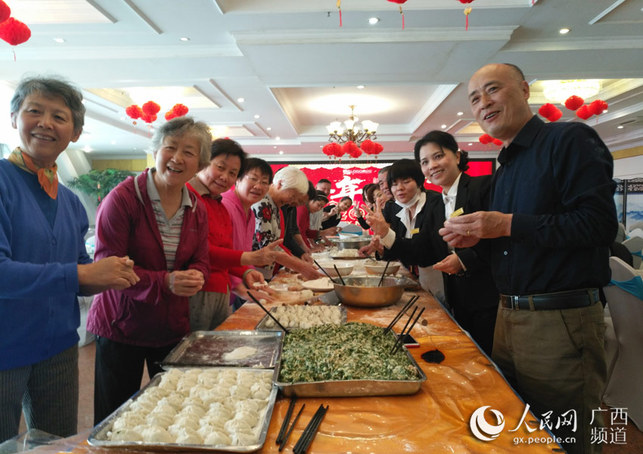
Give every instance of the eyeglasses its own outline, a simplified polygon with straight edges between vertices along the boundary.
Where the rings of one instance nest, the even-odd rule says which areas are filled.
[[[249,183],[253,186],[255,186],[258,184],[263,187],[268,187],[270,184],[270,182],[265,180],[259,180],[261,179],[255,177],[248,174],[245,177]]]

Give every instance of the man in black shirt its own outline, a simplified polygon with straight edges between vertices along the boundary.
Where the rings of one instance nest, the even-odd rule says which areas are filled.
[[[614,201],[613,162],[609,151],[593,129],[580,122],[546,124],[531,112],[528,104],[529,86],[519,68],[509,64],[490,64],[478,70],[469,81],[468,96],[472,111],[483,130],[504,143],[498,158],[500,166],[496,172],[489,210],[448,219],[440,233],[451,246],[470,247],[481,238],[492,238],[491,264],[495,282],[501,294],[492,356],[507,378],[539,418],[551,411],[551,419],[574,415],[577,426],[550,427],[558,437],[571,437],[561,442],[570,453],[600,451],[600,445],[590,443],[602,421],[599,410],[606,377],[603,310],[598,297],[598,289],[609,282],[609,246],[617,233],[617,221]]]

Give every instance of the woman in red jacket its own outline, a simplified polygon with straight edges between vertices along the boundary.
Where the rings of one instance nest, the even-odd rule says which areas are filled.
[[[98,423],[110,414],[139,389],[145,362],[150,378],[162,370],[158,364],[189,331],[188,297],[201,290],[210,270],[206,246],[208,231],[206,207],[184,185],[198,170],[208,164],[211,139],[208,126],[187,117],[172,119],[160,127],[152,140],[156,168],[147,169],[140,175],[128,178],[108,194],[99,206],[96,224],[96,260],[110,256],[129,256],[135,263],[134,269],[141,281],[125,290],[108,290],[96,296],[89,312],[87,330],[97,335],[95,369],[94,424]]]

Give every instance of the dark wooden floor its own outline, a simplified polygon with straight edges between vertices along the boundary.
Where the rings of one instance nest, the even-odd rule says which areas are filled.
[[[94,366],[95,342],[79,348],[79,376],[80,380],[79,395],[79,406],[78,429],[79,432],[93,427],[93,410]],[[629,421],[626,427],[626,442],[624,445],[608,444],[603,444],[603,453],[610,454],[638,454],[643,453],[643,432],[640,431]],[[147,372],[145,372],[142,385],[148,382]],[[25,431],[23,421],[21,431]]]

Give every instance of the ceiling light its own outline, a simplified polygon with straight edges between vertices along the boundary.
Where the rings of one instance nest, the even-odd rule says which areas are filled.
[[[329,142],[335,142],[341,144],[351,141],[359,146],[364,140],[371,139],[377,139],[376,132],[379,124],[368,120],[359,121],[359,118],[354,115],[354,105],[350,105],[351,113],[350,117],[346,120],[342,122],[336,120],[332,122],[326,127],[329,135]]]
[[[600,80],[594,79],[589,79],[585,80],[551,80],[542,82],[543,87],[543,93],[546,99],[552,102],[559,103],[564,103],[566,99],[573,95],[579,96],[585,100],[598,94],[601,89],[601,84]]]
[[[82,149],[84,152],[89,153],[93,151],[92,147],[88,145],[85,145]]]
[[[245,101],[245,98],[241,97],[239,97],[238,99],[237,97],[237,102],[242,103],[246,102]]]
[[[284,153],[283,150],[280,150],[279,153],[281,155],[285,154]]]
[[[277,147],[278,146],[273,146],[273,149],[276,149]]]
[[[622,129],[625,127],[623,125],[619,125],[618,124],[617,129]]]
[[[459,116],[462,116],[463,114],[463,112],[457,112],[458,117]]]
[[[570,32],[570,29],[568,28],[562,28],[559,30],[559,34],[564,35]]]
[[[442,129],[446,129],[447,127],[447,125],[446,124],[442,124],[441,127]]]
[[[254,116],[255,119],[259,119],[260,117],[260,115],[256,114]]]
[[[53,38],[53,40],[57,43],[64,43],[66,39],[58,37],[57,38]]]
[[[275,137],[276,140],[280,140],[280,137],[278,136]]]
[[[271,131],[273,129],[271,127],[267,127],[266,129],[267,131]]]
[[[368,19],[368,21],[370,25],[374,25],[378,23],[380,20],[380,19],[376,17],[372,17]]]
[[[189,37],[188,37],[181,37],[180,39],[179,37],[180,41],[186,42],[191,40],[190,39]]]
[[[362,89],[366,88],[365,87],[364,85],[358,85],[356,88],[361,90]]]
[[[474,144],[472,143],[468,143],[468,146],[472,146]]]

